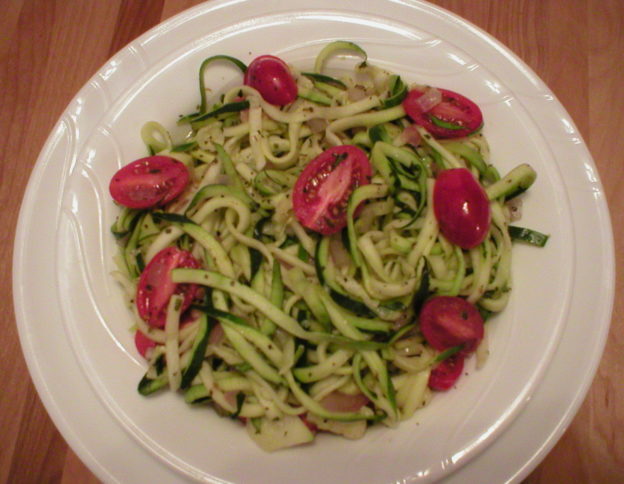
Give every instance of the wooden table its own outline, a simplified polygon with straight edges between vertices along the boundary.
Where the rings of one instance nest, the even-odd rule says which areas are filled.
[[[48,417],[31,382],[18,341],[12,303],[11,270],[13,237],[22,195],[35,160],[54,123],[78,90],[111,55],[151,27],[201,0],[1,0],[0,5],[0,90],[2,97],[0,131],[3,141],[0,153],[0,228],[0,288],[4,297],[0,320],[0,373],[3,383],[0,392],[0,481],[10,483],[86,483],[98,481],[69,448]],[[615,230],[617,270],[624,270],[624,189],[624,138],[622,134],[624,102],[624,2],[618,0],[437,0],[433,3],[453,11],[489,32],[525,60],[552,89],[576,122],[595,159],[607,195]],[[609,340],[595,380],[580,411],[561,440],[528,478],[529,483],[624,482],[624,302],[617,298]],[[618,281],[616,294],[622,294],[622,280]]]

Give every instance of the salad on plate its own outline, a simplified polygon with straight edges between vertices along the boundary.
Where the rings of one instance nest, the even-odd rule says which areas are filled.
[[[137,351],[145,358],[147,369],[137,388],[145,396],[167,389],[180,393],[189,405],[209,404],[220,414],[242,422],[253,440],[267,452],[310,442],[320,430],[356,440],[373,424],[396,426],[429,403],[434,393],[450,390],[463,373],[465,359],[474,357],[481,366],[487,357],[487,319],[505,308],[511,293],[512,241],[517,240],[543,247],[548,236],[516,225],[522,193],[532,185],[537,173],[525,163],[503,175],[492,165],[480,107],[464,95],[438,86],[407,84],[400,76],[371,64],[361,46],[340,40],[323,47],[310,70],[298,70],[272,54],[257,57],[248,65],[229,55],[209,56],[199,68],[200,103],[196,111],[177,120],[189,133],[176,141],[162,125],[150,120],[140,130],[149,154],[122,167],[110,180],[110,194],[121,210],[111,230],[120,242],[113,275],[122,287],[135,323],[133,330]],[[210,100],[204,80],[216,63],[230,63],[241,72],[240,81]],[[352,71],[329,71],[328,60],[343,53],[358,59]]]

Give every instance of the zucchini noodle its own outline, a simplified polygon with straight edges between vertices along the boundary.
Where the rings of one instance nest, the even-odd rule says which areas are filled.
[[[369,426],[379,423],[392,427],[411,417],[433,397],[426,383],[440,353],[429,346],[419,331],[414,308],[432,294],[460,296],[475,304],[485,315],[505,309],[511,290],[511,242],[505,194],[508,185],[527,187],[517,178],[526,175],[525,164],[502,179],[491,163],[487,140],[480,131],[462,139],[437,140],[421,126],[415,126],[421,141],[407,143],[406,131],[414,126],[400,103],[407,90],[399,76],[371,65],[362,49],[349,42],[335,42],[323,49],[311,74],[292,70],[300,91],[298,100],[282,108],[267,103],[256,89],[243,85],[232,87],[210,105],[203,85],[212,61],[241,63],[227,56],[214,56],[201,65],[201,111],[181,118],[178,123],[189,127],[186,138],[175,141],[160,123],[148,121],[140,133],[150,153],[177,157],[189,168],[191,182],[181,197],[167,206],[143,211],[123,208],[112,230],[120,241],[115,272],[141,332],[155,344],[146,355],[149,367],[138,389],[145,395],[164,387],[184,393],[187,403],[210,403],[220,413],[243,420],[251,437],[268,451],[312,440],[304,423],[350,438],[360,438]],[[347,208],[347,229],[327,237],[302,227],[293,211],[292,188],[305,166],[325,149],[342,144],[356,145],[366,152],[373,168],[372,182],[354,189]],[[433,188],[440,169],[467,167],[483,186],[490,199],[492,222],[486,240],[468,251],[454,245],[442,235],[432,207]],[[157,253],[171,245],[193,253],[201,267],[175,269],[170,273],[174,284],[199,284],[203,289],[190,308],[192,325],[183,324],[182,295],[170,299],[164,329],[153,328],[139,318],[134,301],[140,274]],[[330,78],[324,70],[327,58],[345,50],[365,59],[353,71]],[[269,432],[282,424],[300,438],[284,439]],[[336,396],[354,404],[337,408],[328,403]],[[479,351],[480,366],[488,350]]]

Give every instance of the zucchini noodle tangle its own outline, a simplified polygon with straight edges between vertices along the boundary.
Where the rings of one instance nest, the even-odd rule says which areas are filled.
[[[488,314],[504,310],[511,291],[511,241],[508,231],[510,217],[499,175],[491,163],[487,141],[481,132],[450,141],[435,139],[421,126],[414,126],[400,103],[407,89],[399,76],[369,64],[364,51],[351,42],[336,42],[323,49],[311,74],[293,70],[300,98],[283,108],[269,104],[254,88],[240,84],[229,89],[210,107],[202,91],[202,109],[178,121],[189,128],[187,137],[174,143],[165,128],[152,120],[140,131],[150,153],[176,157],[190,169],[191,183],[181,198],[157,210],[122,209],[113,229],[120,241],[115,277],[126,292],[138,329],[157,344],[145,355],[150,366],[138,389],[145,395],[165,386],[183,393],[188,403],[210,402],[219,412],[244,420],[251,436],[267,451],[309,441],[306,424],[350,438],[360,438],[376,421],[392,427],[409,418],[432,398],[426,382],[439,354],[426,343],[415,322],[415,307],[431,294],[462,296]],[[325,149],[342,144],[356,145],[368,154],[373,170],[372,182],[354,190],[349,201],[346,230],[327,237],[303,228],[293,211],[292,188],[305,166]],[[447,241],[441,232],[433,210],[432,195],[438,170],[468,167],[490,195],[492,222],[487,238],[476,247],[467,251]],[[189,251],[202,267],[173,269],[173,283],[199,284],[203,289],[190,311],[194,323],[184,324],[180,296],[171,297],[164,329],[153,328],[139,318],[135,305],[136,282],[147,264],[163,249],[172,246]],[[327,58],[345,50],[365,60],[352,71],[330,76],[324,71]],[[266,436],[280,427],[299,437],[292,440]],[[201,76],[209,76],[212,57],[202,64]],[[227,56],[215,56],[214,60],[236,62]],[[416,130],[419,140],[410,140],[408,133]]]

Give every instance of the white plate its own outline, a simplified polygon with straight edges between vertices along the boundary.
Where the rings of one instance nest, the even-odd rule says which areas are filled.
[[[522,478],[545,454],[568,424],[585,395],[601,355],[610,320],[614,287],[612,235],[603,193],[594,165],[572,121],[544,84],[517,58],[479,29],[431,5],[414,1],[362,0],[337,3],[333,0],[276,2],[215,0],[180,14],[140,37],[112,58],[84,87],[63,114],[40,155],[25,196],[16,239],[14,266],[15,306],[22,344],[34,382],[53,420],[74,449],[102,480],[116,482],[173,482],[191,480],[256,483],[296,482],[423,482],[440,479],[504,481]],[[354,40],[368,52],[370,61],[400,73],[407,81],[420,81],[460,91],[482,106],[495,163],[503,173],[520,162],[531,162],[540,177],[525,200],[522,224],[553,234],[545,250],[519,246],[514,251],[514,290],[509,308],[492,322],[491,355],[485,368],[461,379],[457,389],[437,396],[429,406],[397,429],[376,428],[356,443],[321,435],[313,445],[268,455],[257,449],[238,425],[207,410],[188,408],[179,395],[167,394],[145,399],[134,390],[145,369],[132,344],[129,318],[116,285],[109,276],[115,244],[108,230],[117,212],[107,192],[108,181],[118,167],[144,154],[138,131],[145,120],[158,120],[173,129],[177,115],[192,111],[198,100],[196,73],[202,58],[223,52],[246,61],[262,53],[274,53],[299,66],[309,66],[323,44],[334,39]],[[211,71],[213,88],[240,78],[235,69],[217,68]]]

